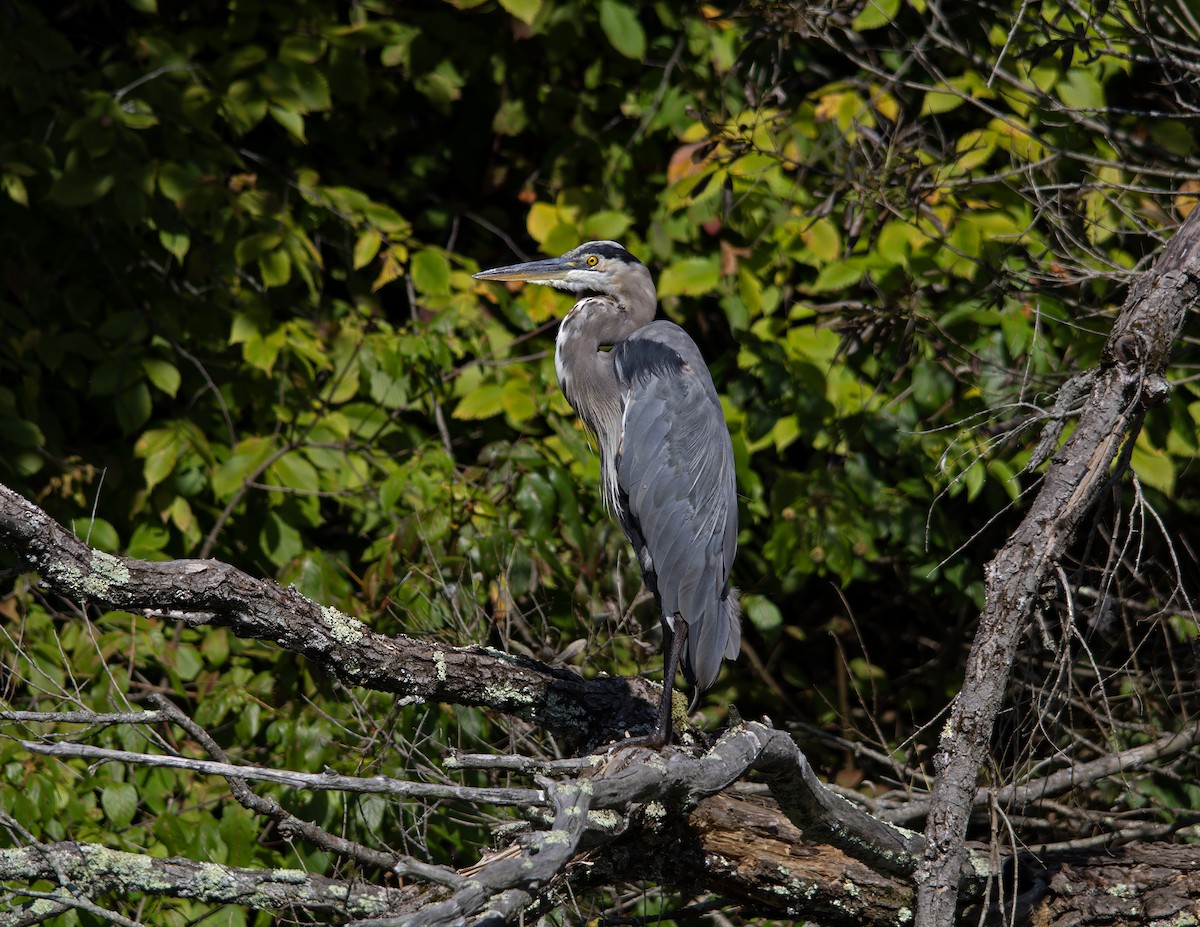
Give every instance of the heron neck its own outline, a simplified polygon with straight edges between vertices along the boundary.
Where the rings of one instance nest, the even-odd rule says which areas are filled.
[[[621,338],[604,340],[588,332],[574,332],[567,328],[565,323],[556,342],[555,361],[560,386],[569,403],[591,431],[603,439],[606,426],[620,420],[620,390],[611,353],[606,349]]]
[[[619,450],[623,415],[621,387],[616,374],[613,355],[606,349],[636,331],[638,327],[627,313],[617,313],[611,299],[604,297],[590,297],[580,301],[563,320],[556,339],[555,364],[560,386],[569,403],[596,438],[600,458],[604,500],[614,512],[618,507],[618,490],[616,476],[616,457]]]

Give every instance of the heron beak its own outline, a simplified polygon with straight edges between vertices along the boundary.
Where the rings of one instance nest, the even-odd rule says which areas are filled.
[[[575,269],[575,264],[560,258],[552,258],[484,270],[472,275],[475,279],[499,281],[519,281],[537,284],[552,285],[564,279],[571,270]]]

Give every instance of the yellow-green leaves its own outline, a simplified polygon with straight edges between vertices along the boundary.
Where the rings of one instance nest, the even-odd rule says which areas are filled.
[[[352,265],[355,270],[361,269],[371,262],[378,253],[382,242],[382,234],[376,229],[367,227],[359,236],[355,244],[352,257]]]
[[[1168,496],[1173,495],[1177,478],[1176,461],[1164,450],[1154,447],[1144,432],[1137,436],[1130,457],[1130,465],[1142,483]]]
[[[799,231],[799,236],[813,258],[817,262],[830,262],[836,260],[841,250],[841,238],[836,226],[829,217],[822,217],[805,224]]]
[[[500,0],[501,6],[519,20],[527,24],[532,24],[542,8],[543,0]]]
[[[537,404],[529,376],[514,370],[503,383],[485,382],[470,390],[458,403],[453,412],[454,418],[464,420],[486,419],[504,413],[511,423],[518,425],[531,418],[537,412]]]
[[[555,203],[537,201],[531,205],[526,216],[526,230],[546,254],[559,255],[586,241],[593,240],[619,240],[629,228],[631,221],[630,215],[614,210],[589,208],[589,203],[563,194]]]
[[[996,96],[996,90],[988,84],[987,80],[976,71],[972,70],[960,75],[946,79],[941,82],[941,87],[927,92],[924,97],[921,110],[921,116],[932,116],[955,110],[970,99],[990,99]]]
[[[897,14],[900,8],[900,0],[867,0],[866,4],[862,10],[851,23],[851,29],[861,32],[881,27],[891,22]]]

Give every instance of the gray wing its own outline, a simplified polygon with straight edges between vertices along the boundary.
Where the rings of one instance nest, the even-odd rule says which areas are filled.
[[[728,581],[736,550],[737,516],[736,489],[731,442],[719,400],[703,358],[692,339],[674,323],[658,320],[613,347],[615,369],[624,393],[624,429],[616,465],[621,501],[619,517],[639,556],[647,581],[659,598],[665,620],[678,630],[679,619],[686,624],[687,639],[682,661],[685,676],[702,690],[714,684],[723,658],[736,658],[740,648],[740,625],[736,593],[731,592]]]

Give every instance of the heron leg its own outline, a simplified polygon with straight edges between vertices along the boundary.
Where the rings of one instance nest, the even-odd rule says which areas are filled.
[[[663,690],[659,708],[659,718],[653,735],[657,740],[656,746],[661,747],[669,743],[672,735],[673,697],[674,682],[680,656],[687,632],[687,625],[680,622],[681,628],[680,632],[674,632],[664,621],[664,629],[668,637],[664,662]]]
[[[658,717],[655,727],[649,734],[628,738],[610,745],[607,749],[642,746],[660,749],[669,743],[672,735],[673,697],[674,681],[687,631],[687,626],[680,621],[681,631],[676,634],[664,620],[663,624],[665,649],[664,674]]]

